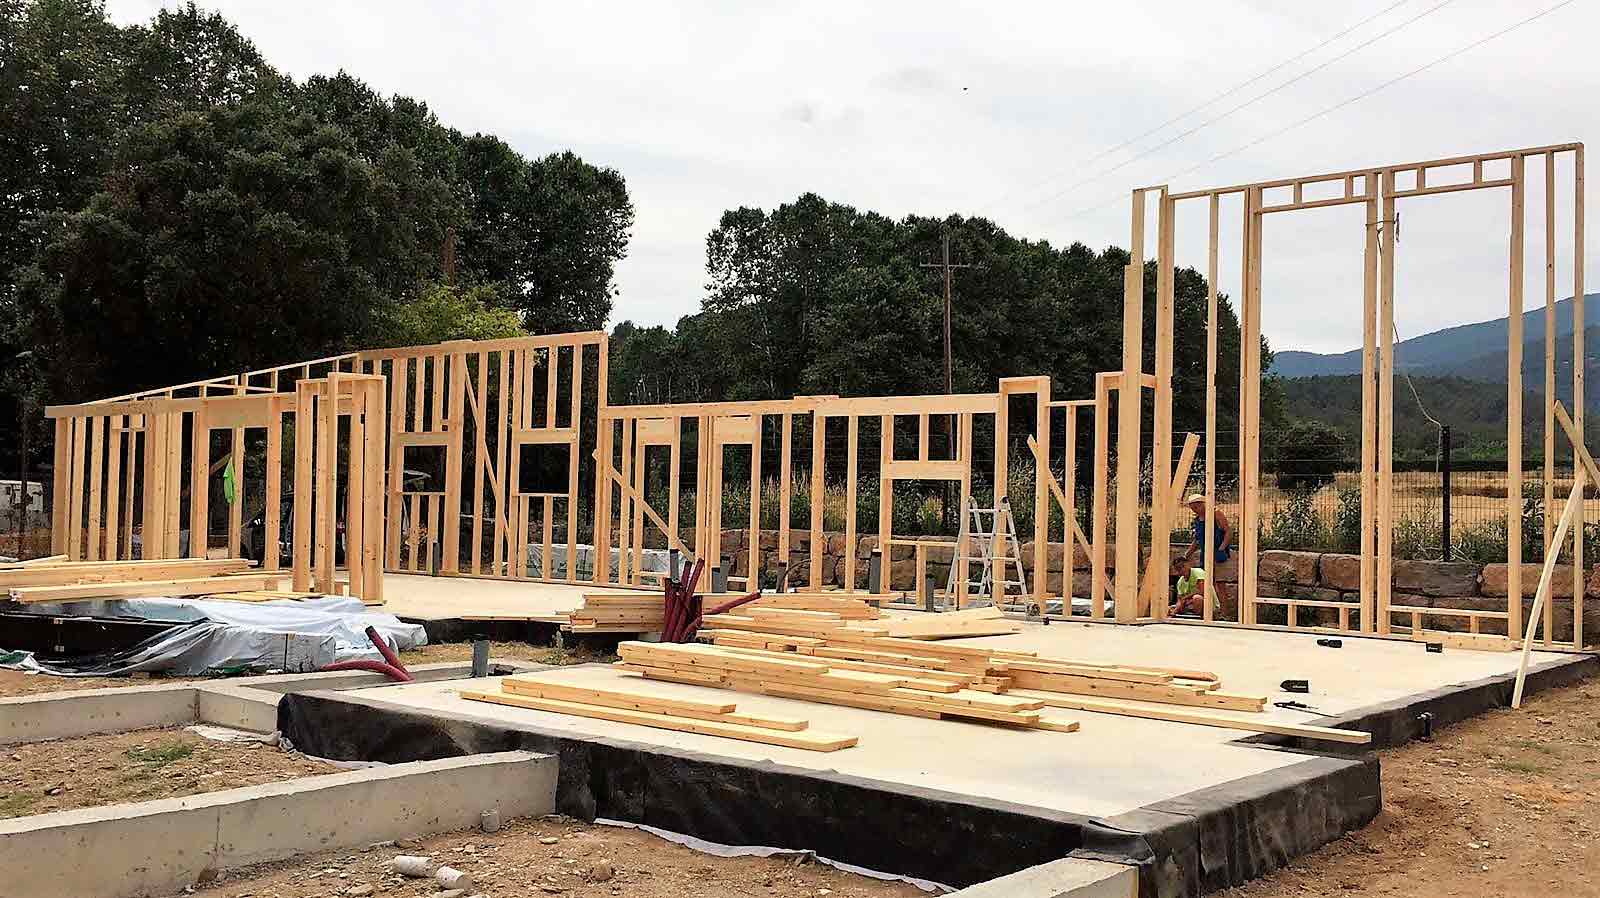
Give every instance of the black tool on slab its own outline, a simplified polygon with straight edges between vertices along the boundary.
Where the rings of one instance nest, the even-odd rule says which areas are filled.
[[[1286,679],[1280,683],[1280,689],[1285,692],[1296,693],[1309,693],[1309,681],[1300,679]]]

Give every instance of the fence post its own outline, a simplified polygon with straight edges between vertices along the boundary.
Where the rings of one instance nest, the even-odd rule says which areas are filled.
[[[1440,473],[1442,509],[1441,520],[1441,536],[1442,560],[1449,561],[1451,557],[1451,464],[1452,446],[1451,429],[1449,425],[1442,425],[1440,429],[1440,460],[1439,469]]]

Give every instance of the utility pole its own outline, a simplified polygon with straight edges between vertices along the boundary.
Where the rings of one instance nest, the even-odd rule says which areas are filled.
[[[952,274],[955,269],[977,268],[982,266],[972,263],[952,263],[950,234],[947,228],[942,234],[941,244],[942,258],[940,263],[922,263],[920,267],[942,269],[944,296],[943,325],[943,342],[944,390],[948,394],[953,392],[952,337]],[[951,445],[953,453],[955,437],[951,431]]]
[[[952,276],[955,269],[978,268],[982,266],[974,263],[952,263],[950,233],[948,228],[943,228],[941,238],[941,261],[937,263],[922,263],[920,267],[941,269],[944,290],[943,327],[943,349],[944,389],[946,394],[953,394],[952,311],[953,307],[952,290]],[[966,509],[956,510],[952,508],[952,484],[946,483],[943,507],[943,525],[946,530],[954,524],[956,514],[964,514]],[[957,439],[955,418],[953,417],[947,430],[949,457],[954,460],[957,456]]]

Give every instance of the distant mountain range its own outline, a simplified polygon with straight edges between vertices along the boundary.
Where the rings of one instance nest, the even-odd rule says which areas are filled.
[[[1405,340],[1395,346],[1396,370],[1405,369],[1411,373],[1503,382],[1505,378],[1505,362],[1509,318],[1503,318],[1444,329]],[[1362,350],[1355,349],[1344,353],[1328,354],[1291,350],[1275,352],[1273,372],[1284,377],[1301,377],[1360,374]],[[1544,309],[1542,303],[1523,314],[1525,371],[1527,361],[1533,360],[1532,370],[1539,372],[1538,382],[1528,386],[1543,386]],[[1600,347],[1592,343],[1591,328],[1600,324],[1600,292],[1585,295],[1585,334],[1587,355],[1600,354]],[[1565,338],[1572,333],[1572,302],[1569,297],[1556,303],[1557,335]]]

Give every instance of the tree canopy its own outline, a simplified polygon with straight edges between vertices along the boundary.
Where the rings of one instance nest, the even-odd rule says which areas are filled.
[[[1014,237],[986,218],[908,216],[899,221],[806,194],[771,211],[744,207],[726,212],[707,240],[708,289],[700,313],[682,318],[673,330],[620,323],[612,335],[612,401],[651,402],[776,398],[800,394],[874,395],[943,391],[943,304],[941,272],[924,264],[939,259],[941,236],[950,233],[954,260],[977,266],[954,273],[953,382],[956,392],[992,392],[999,377],[1050,373],[1060,396],[1092,397],[1094,374],[1121,368],[1124,250],[1114,247],[1097,252],[1078,242],[1061,247]],[[1203,429],[1207,286],[1202,274],[1181,268],[1175,280],[1174,415],[1177,429]],[[1236,427],[1239,339],[1238,321],[1227,296],[1219,297],[1219,428]],[[1155,267],[1151,262],[1145,280],[1145,370],[1154,370]],[[1277,415],[1275,392],[1263,399],[1266,416]]]
[[[614,298],[613,269],[625,253],[634,212],[622,176],[564,151],[527,159],[498,138],[450,129],[419,99],[383,96],[347,72],[295,81],[276,71],[251,42],[221,16],[188,6],[160,12],[148,23],[118,28],[94,0],[0,0],[0,234],[0,352],[8,359],[26,345],[51,401],[74,401],[386,342],[402,332],[442,339],[515,329],[544,332],[604,327]]]

